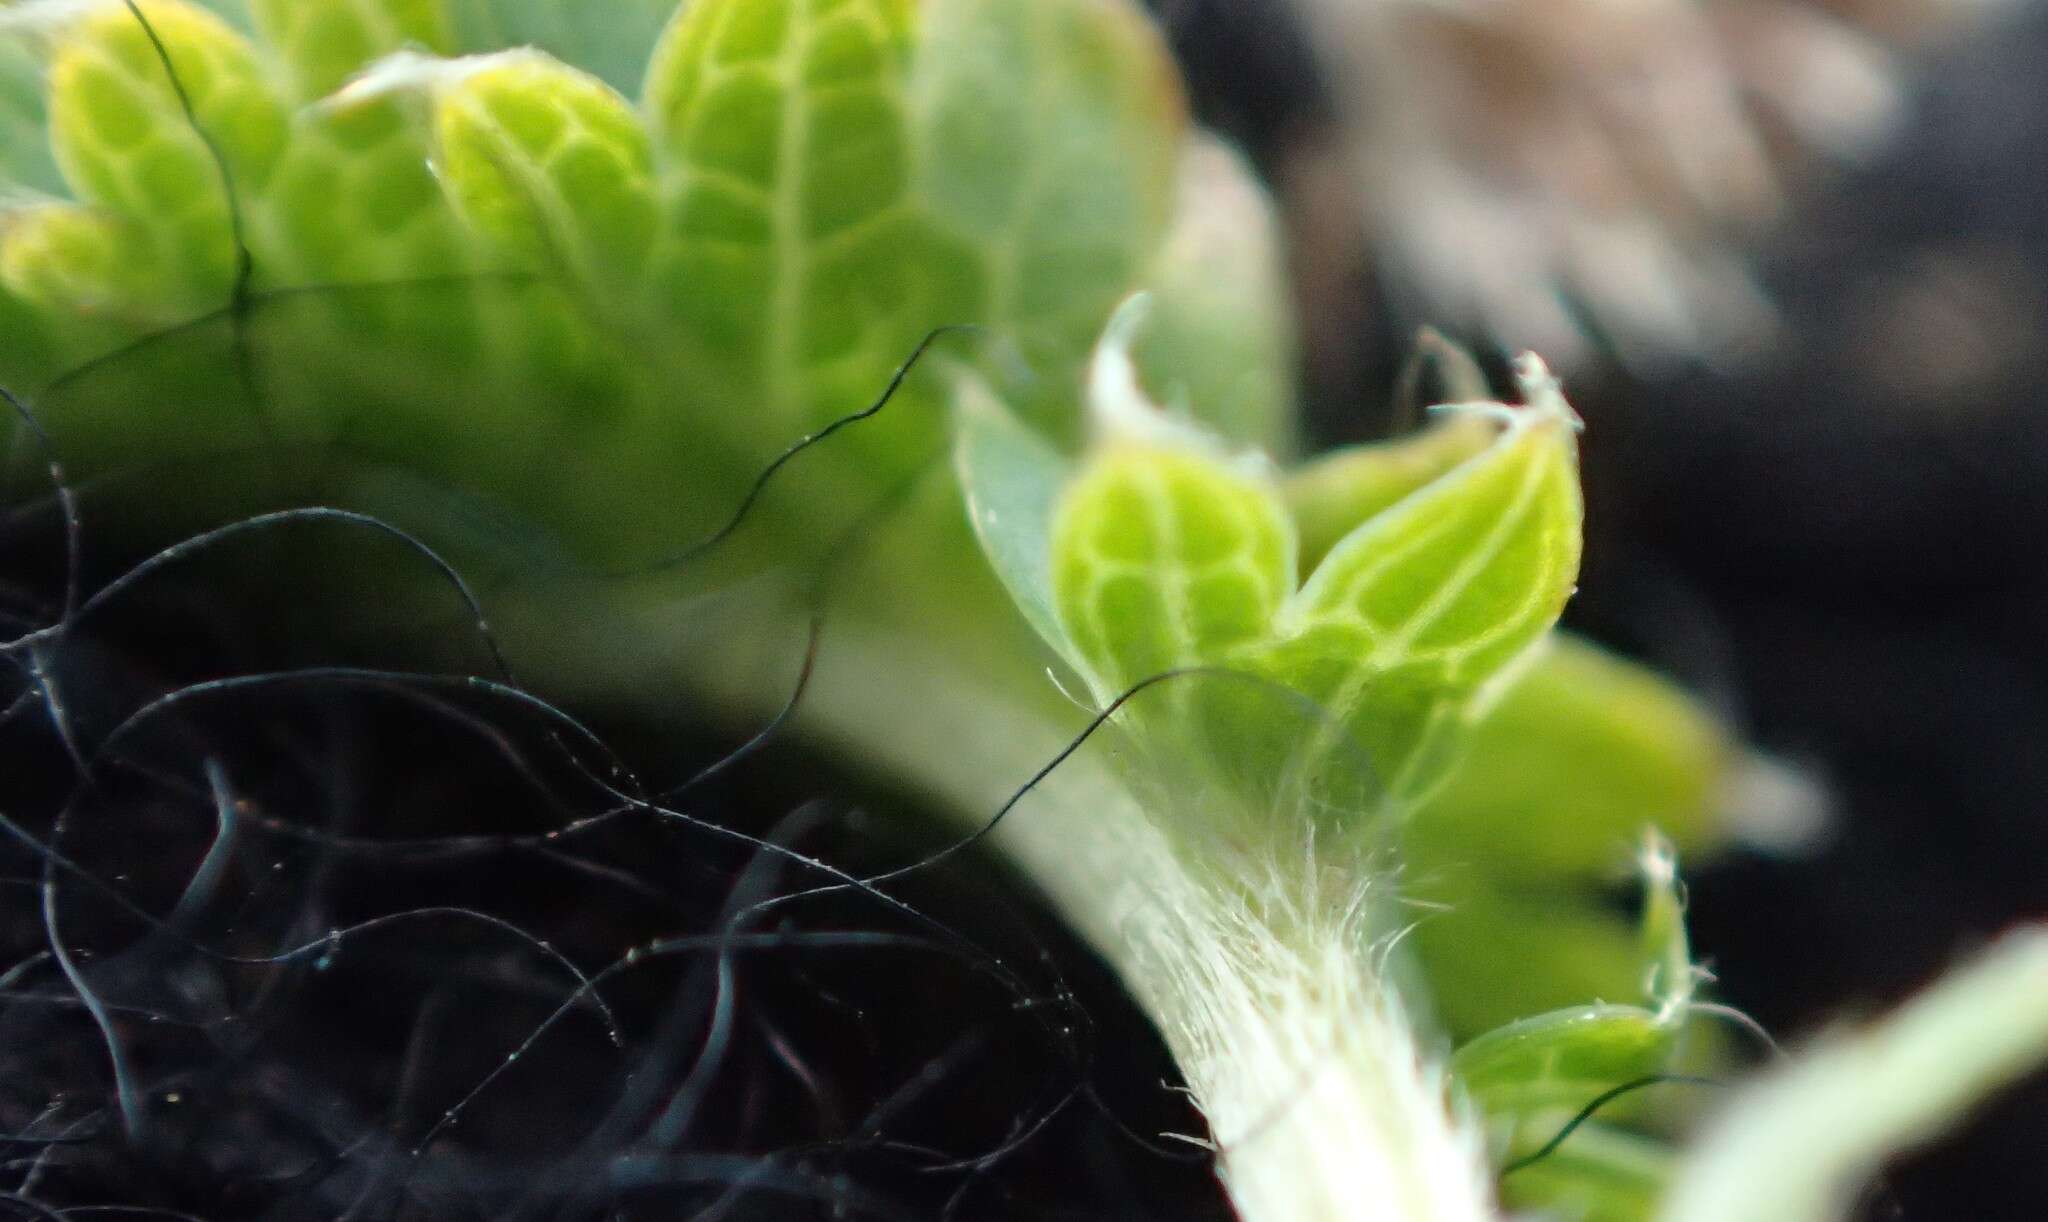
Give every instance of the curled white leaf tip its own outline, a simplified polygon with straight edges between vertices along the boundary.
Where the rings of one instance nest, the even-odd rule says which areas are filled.
[[[1809,766],[1752,751],[1725,774],[1715,801],[1723,823],[1735,838],[1749,847],[1772,855],[1791,857],[1813,852],[1829,840],[1837,825],[1836,803],[1825,778]]]
[[[529,46],[488,53],[451,57],[402,48],[373,61],[333,93],[314,104],[317,111],[340,111],[394,94],[431,91],[452,86],[480,72],[499,67],[542,58],[542,53]]]
[[[1541,358],[1532,352],[1524,352],[1514,361],[1513,370],[1522,401],[1518,406],[1494,400],[1473,400],[1428,405],[1427,414],[1449,416],[1471,416],[1490,421],[1510,430],[1545,421],[1562,421],[1575,433],[1583,433],[1585,426],[1584,420],[1565,398],[1560,381]]]
[[[1677,878],[1676,853],[1668,840],[1653,828],[1645,832],[1644,841],[1637,855],[1637,866],[1645,880],[1651,886],[1660,888],[1672,885]]]
[[[1143,434],[1152,431],[1164,413],[1146,394],[1141,384],[1132,351],[1138,333],[1151,311],[1151,294],[1139,291],[1126,298],[1112,315],[1091,356],[1087,376],[1087,394],[1091,418],[1098,429],[1110,435]]]
[[[1554,375],[1545,361],[1534,352],[1526,351],[1516,357],[1513,368],[1516,381],[1526,408],[1545,415],[1554,414],[1562,418],[1577,432],[1584,432],[1584,421],[1565,398],[1560,380]]]
[[[1112,315],[1091,356],[1086,377],[1087,413],[1097,440],[1130,442],[1182,449],[1192,448],[1222,455],[1225,448],[1221,440],[1192,421],[1185,410],[1175,413],[1154,399],[1145,388],[1132,350],[1153,306],[1152,294],[1141,291],[1128,296]],[[1239,456],[1251,468],[1262,469],[1268,464],[1262,455]]]

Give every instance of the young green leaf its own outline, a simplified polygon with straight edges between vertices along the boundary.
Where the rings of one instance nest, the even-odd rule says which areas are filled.
[[[425,135],[406,119],[403,99],[379,96],[300,113],[289,145],[255,217],[266,272],[280,279],[317,283],[368,283],[451,274],[476,267],[475,246],[448,204],[430,168],[430,152]]]
[[[1538,363],[1524,370],[1530,406],[1504,410],[1504,430],[1487,450],[1371,519],[1338,543],[1278,616],[1279,642],[1255,654],[1258,667],[1316,700],[1346,724],[1376,760],[1392,791],[1412,800],[1440,781],[1456,749],[1456,739],[1486,684],[1549,631],[1574,587],[1578,566],[1582,507],[1576,473],[1575,419]]]
[[[1646,839],[1639,861],[1645,889],[1638,928],[1637,967],[1640,992],[1655,1009],[1594,1001],[1511,1022],[1464,1044],[1453,1059],[1454,1074],[1490,1115],[1516,1117],[1562,1107],[1572,1110],[1607,1089],[1662,1071],[1674,1051],[1698,977],[1690,956],[1676,874],[1676,859],[1668,845],[1653,836]]]
[[[1099,446],[1061,497],[1052,529],[1053,591],[1061,628],[1101,701],[1170,672],[1227,669],[1233,654],[1264,640],[1294,581],[1293,531],[1270,475],[1259,463],[1232,462],[1212,452],[1129,441]],[[1301,834],[1295,812],[1354,813],[1362,788],[1375,788],[1369,769],[1348,765],[1346,743],[1304,753],[1318,730],[1312,705],[1252,670],[1240,677],[1216,673],[1179,674],[1132,711],[1161,767],[1155,780],[1192,787],[1173,802],[1188,820],[1201,815],[1231,824],[1243,819],[1277,835]]]
[[[1518,1121],[1527,1116],[1560,1113],[1566,1118],[1605,1091],[1664,1070],[1674,1049],[1677,1028],[1651,1011],[1636,1006],[1589,1004],[1522,1019],[1466,1043],[1452,1058],[1452,1072],[1464,1090],[1488,1115]]]
[[[955,463],[972,524],[990,564],[1031,627],[1065,659],[1073,660],[1077,654],[1061,623],[1053,583],[1052,524],[1060,493],[1072,473],[1072,466],[1037,435],[1018,421],[981,381],[969,378],[955,386]]]
[[[1648,1103],[1640,1092],[1671,1071],[1698,975],[1689,958],[1672,852],[1653,837],[1646,842],[1640,859],[1646,889],[1638,937],[1642,993],[1654,1008],[1593,1002],[1514,1021],[1462,1045],[1451,1064],[1461,1088],[1486,1115],[1509,1197],[1526,1205],[1568,1210],[1570,1215],[1646,1222],[1666,1165],[1655,1144],[1617,1132],[1613,1125],[1642,1115]],[[1501,965],[1509,973],[1526,967],[1526,962],[1503,955]],[[1553,1162],[1570,1142],[1568,1161]],[[1537,1166],[1546,1166],[1544,1174],[1522,1179]],[[1445,982],[1433,976],[1440,994]]]
[[[1181,122],[1168,59],[1149,24],[1127,4],[1087,0],[932,0],[913,11],[903,0],[706,0],[685,7],[661,37],[644,91],[670,214],[654,263],[659,292],[719,380],[767,409],[817,424],[873,386],[933,326],[988,322],[1053,385],[1080,361],[1115,301],[1127,292],[1158,243]]]
[[[296,95],[302,100],[318,99],[340,86],[349,76],[374,59],[404,47],[445,54],[453,49],[452,28],[443,0],[250,0],[251,12],[259,32],[289,68]]]
[[[1171,210],[1186,111],[1171,58],[1156,28],[1136,4],[1098,0],[925,0],[908,92],[909,119],[917,152],[911,192],[949,245],[973,252],[975,317],[1014,341],[1026,362],[1043,376],[1060,377],[1090,352],[1111,309],[1139,283],[1153,258]],[[1071,405],[1057,392],[1050,403],[1027,405],[1031,421],[1069,433],[1077,421],[1048,415]]]
[[[1375,516],[1484,451],[1496,438],[1496,430],[1485,420],[1471,413],[1452,413],[1423,432],[1392,441],[1340,448],[1315,457],[1289,473],[1283,486],[1301,538],[1301,562],[1305,575],[1319,565],[1337,543]]]
[[[1113,443],[1091,457],[1060,500],[1052,527],[1053,587],[1061,624],[1104,695],[1166,670],[1212,664],[1235,647],[1262,639],[1293,585],[1293,533],[1275,486],[1266,471],[1195,450]]]
[[[1266,801],[1282,795],[1354,827],[1368,822],[1390,778],[1411,799],[1447,767],[1482,688],[1549,629],[1576,573],[1579,506],[1570,411],[1538,368],[1530,371],[1532,407],[1493,410],[1506,426],[1491,446],[1353,532],[1297,592],[1294,525],[1264,461],[1226,458],[1217,439],[1153,406],[1141,387],[1129,346],[1143,303],[1136,298],[1111,324],[1091,368],[1089,396],[1099,437],[1056,507],[1051,536],[1051,591],[1062,643],[1103,700],[1164,673],[1201,669],[1236,672],[1317,711],[1297,736],[1265,734],[1255,722],[1272,716],[1271,692],[1258,700],[1217,681],[1175,704],[1180,725],[1171,731],[1150,717],[1147,736],[1174,738],[1180,754],[1200,759],[1202,775],[1230,774]]]
[[[530,263],[555,270],[566,282],[596,289],[595,298],[604,302],[643,273],[658,224],[649,139],[629,104],[600,81],[537,53],[511,53],[464,72],[434,96],[434,122],[441,182],[462,217],[492,241]]]
[[[216,304],[225,297],[237,270],[229,192],[213,153],[217,148],[238,191],[255,192],[264,186],[285,144],[288,123],[284,107],[249,42],[218,18],[179,0],[146,0],[140,6],[163,50],[123,4],[93,9],[62,32],[48,72],[50,136],[53,156],[78,199],[107,209],[150,232],[185,301]],[[185,116],[179,85],[192,106],[193,119]],[[164,64],[166,57],[175,69],[177,85]]]
[[[139,225],[110,211],[67,203],[49,202],[16,209],[4,219],[5,242],[0,242],[0,284],[17,297],[45,306],[115,317],[136,310],[135,321],[151,321],[156,315],[154,308],[173,295],[156,242]]]
[[[909,193],[912,157],[902,96],[912,21],[902,0],[708,0],[683,6],[655,49],[644,91],[653,143],[665,161],[666,237],[656,250],[655,275],[662,298],[724,383],[785,419],[821,420],[841,411],[934,325],[972,321],[969,299],[937,275]]]
[[[1700,974],[1693,964],[1677,870],[1677,858],[1669,843],[1653,830],[1645,834],[1639,862],[1646,886],[1640,925],[1641,949],[1647,968],[1645,992],[1664,1021],[1678,1021],[1698,986]]]

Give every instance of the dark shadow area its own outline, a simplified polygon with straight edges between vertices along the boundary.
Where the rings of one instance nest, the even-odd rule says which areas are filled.
[[[162,573],[12,658],[28,666],[0,691],[0,774],[9,778],[0,866],[0,1201],[36,1218],[119,1204],[131,1216],[230,1218],[1224,1218],[1204,1154],[1158,1135],[1201,1131],[1155,1038],[1107,973],[995,862],[977,850],[890,881],[885,894],[846,883],[927,859],[953,838],[900,800],[792,744],[622,722],[588,725],[496,678],[480,644],[476,679],[391,672],[343,643],[313,646],[275,611],[300,601],[287,564],[250,579],[266,545],[263,534]],[[51,621],[61,602],[37,576],[63,573],[63,550],[32,519],[6,552],[9,639]],[[95,567],[128,565],[101,540]]]

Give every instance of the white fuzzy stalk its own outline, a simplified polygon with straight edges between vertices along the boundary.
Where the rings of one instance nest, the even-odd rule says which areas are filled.
[[[1476,1132],[1451,1111],[1441,1071],[1424,1054],[1380,965],[1383,956],[1363,918],[1366,905],[1293,903],[1280,871],[1240,892],[1189,874],[1185,892],[1160,891],[1133,902],[1119,923],[1113,954],[1159,1024],[1212,1128],[1222,1178],[1245,1222],[1353,1222],[1360,1219],[1397,1219],[1403,1222],[1472,1222],[1493,1215]]]

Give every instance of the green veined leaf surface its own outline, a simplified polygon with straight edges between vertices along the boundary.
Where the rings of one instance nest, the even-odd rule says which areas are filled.
[[[596,290],[592,300],[605,304],[641,276],[654,239],[657,217],[649,139],[629,104],[602,82],[541,55],[512,53],[487,67],[472,71],[436,93],[434,120],[442,186],[465,219],[497,245],[539,267],[555,270],[569,283]]]
[[[1441,421],[1424,432],[1391,441],[1340,448],[1318,456],[1288,473],[1284,488],[1301,537],[1301,563],[1305,572],[1313,570],[1337,543],[1373,517],[1487,449],[1496,436],[1486,422],[1466,413]]]
[[[1369,520],[1337,544],[1279,615],[1279,642],[1249,655],[1259,668],[1323,704],[1368,748],[1394,793],[1420,795],[1442,778],[1480,688],[1548,632],[1574,587],[1579,559],[1581,506],[1572,423],[1557,409],[1514,410],[1502,435],[1484,452]]]
[[[183,112],[173,80],[149,35],[124,5],[91,11],[62,32],[48,73],[50,138],[55,159],[75,197],[123,216],[150,236],[161,264],[175,273],[185,301],[214,303],[224,297],[236,271],[229,198],[210,148]],[[286,111],[249,42],[216,16],[175,0],[147,0],[141,5],[175,70],[200,127],[219,149],[239,190],[254,193],[265,185],[287,138]]]

